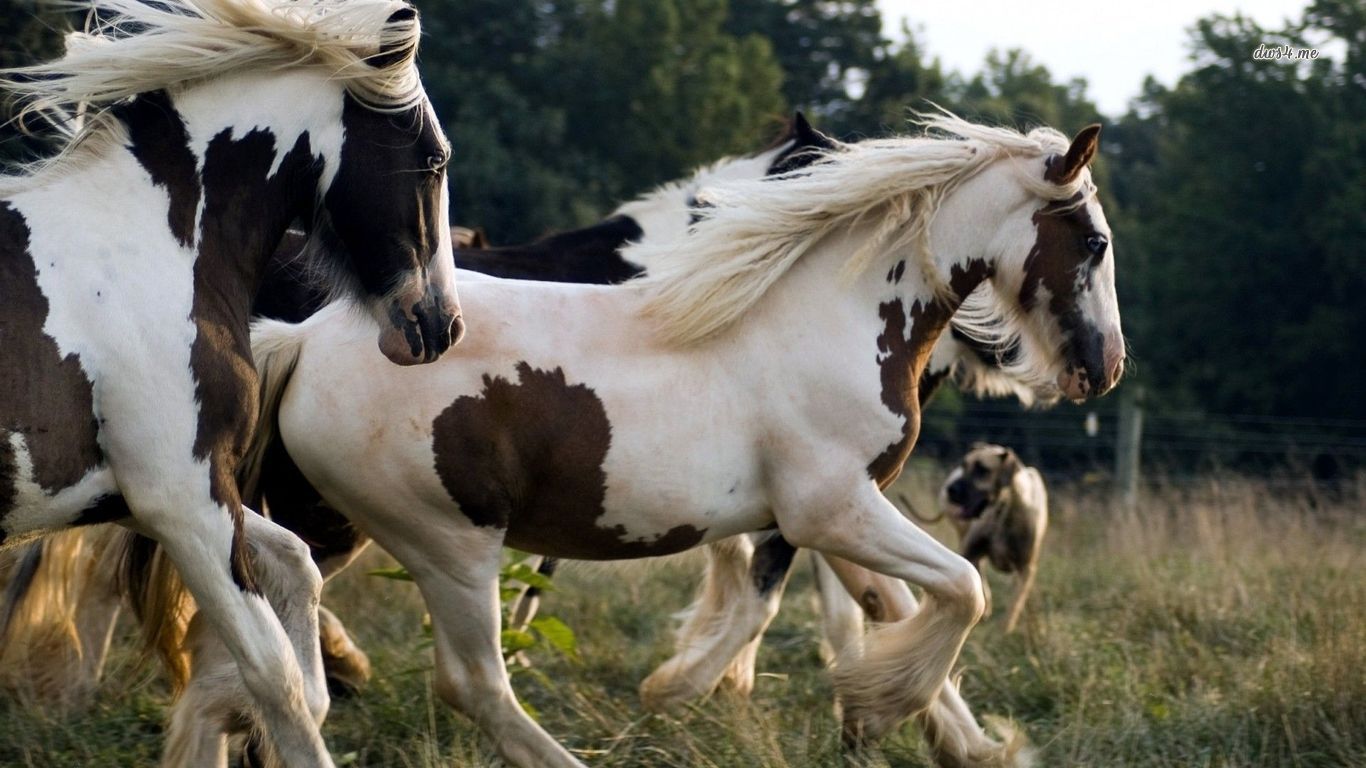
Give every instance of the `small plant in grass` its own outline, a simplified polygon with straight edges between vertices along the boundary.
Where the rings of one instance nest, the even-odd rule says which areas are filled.
[[[510,626],[512,609],[518,598],[526,589],[535,588],[543,593],[556,589],[551,578],[538,572],[527,563],[529,554],[508,549],[504,551],[504,560],[499,577],[499,588],[504,628],[501,635],[502,653],[509,663],[509,670],[513,675],[533,671],[525,654],[547,647],[573,661],[579,661],[576,635],[564,621],[553,615],[540,615],[530,621],[525,628]],[[397,566],[371,570],[368,575],[400,581],[414,581],[405,568]],[[432,631],[429,619],[424,619],[422,648],[432,644]]]

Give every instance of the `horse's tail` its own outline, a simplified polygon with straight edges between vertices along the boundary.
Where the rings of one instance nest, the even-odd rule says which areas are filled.
[[[908,497],[903,493],[898,493],[898,497],[903,510],[916,520],[923,524],[928,525],[936,523],[944,518],[944,514],[942,511],[936,516],[930,518],[919,513]]]
[[[142,656],[142,662],[147,663],[155,656],[161,661],[175,693],[182,691],[189,680],[191,666],[183,645],[189,622],[195,611],[195,606],[177,571],[156,540],[128,531],[122,531],[115,546],[119,549],[113,560],[119,564],[118,589],[129,603],[140,628]]]
[[[287,385],[298,362],[305,337],[301,326],[272,320],[257,320],[252,327],[252,350],[259,382],[259,408],[256,429],[237,470],[237,478],[243,504],[260,511],[260,482],[266,456],[273,442],[278,438],[277,413]]]
[[[69,529],[33,542],[17,552],[0,609],[0,677],[15,687],[29,690],[45,700],[60,698],[70,691],[64,690],[77,684],[77,662],[87,649],[83,648],[75,619],[86,580],[99,577],[94,573],[100,549],[100,529]]]
[[[45,539],[38,539],[15,553],[15,564],[4,594],[3,603],[0,607],[0,653],[7,647],[7,639],[10,626],[23,606],[27,595],[33,585],[43,559]]]

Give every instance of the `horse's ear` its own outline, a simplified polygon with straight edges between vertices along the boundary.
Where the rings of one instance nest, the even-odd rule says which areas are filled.
[[[795,141],[794,149],[809,147],[818,147],[824,149],[834,149],[836,145],[835,140],[812,127],[802,111],[797,111],[794,115],[790,132]]]
[[[382,45],[378,53],[367,58],[367,63],[379,70],[391,66],[412,55],[413,50],[416,44],[416,38],[412,36],[406,36],[403,42],[395,43],[391,42]],[[386,28],[396,25],[405,25],[415,22],[419,16],[415,7],[410,5],[404,5],[392,13],[385,22]]]
[[[1102,125],[1093,124],[1081,130],[1073,140],[1065,156],[1054,156],[1049,159],[1045,176],[1046,180],[1059,185],[1066,185],[1074,182],[1083,169],[1089,165],[1097,150]]]

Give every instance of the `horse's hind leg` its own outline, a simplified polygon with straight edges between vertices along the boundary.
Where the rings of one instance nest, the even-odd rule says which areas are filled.
[[[342,697],[356,695],[371,678],[371,666],[368,657],[355,643],[338,617],[325,607],[319,605],[318,620],[323,667],[329,691],[332,695]]]
[[[240,673],[231,655],[208,626],[205,616],[201,613],[191,619],[184,640],[191,665],[191,677],[172,707],[169,715],[161,764],[167,768],[178,766],[204,766],[208,768],[220,768],[228,764],[228,734],[244,726],[251,710],[251,699],[242,685]]]
[[[114,555],[118,548],[111,545],[120,529],[116,526],[104,525],[87,533],[92,539],[92,556],[75,607],[74,623],[81,650],[81,676],[88,688],[81,697],[87,701],[100,681],[122,605],[117,576],[117,559]]]
[[[748,537],[734,537],[706,546],[707,568],[700,594],[679,631],[676,654],[642,682],[641,695],[646,707],[658,711],[709,693],[724,681],[740,695],[747,696],[753,689],[755,661],[764,630],[776,615],[796,549],[782,537],[771,535],[756,546]]]
[[[926,592],[926,600],[917,614],[866,636],[862,650],[844,654],[835,667],[835,684],[844,708],[846,738],[856,741],[880,738],[906,718],[929,706],[943,685],[972,626],[982,617],[983,605],[980,578],[971,565],[909,521],[868,481],[850,490],[851,498],[831,512],[832,505],[803,510],[799,506],[779,515],[778,522],[785,535],[796,544],[840,557],[877,572],[920,585]]]
[[[334,696],[342,697],[356,695],[371,678],[371,666],[368,656],[352,639],[342,621],[327,607],[320,605],[318,611],[319,638],[324,672],[329,692]],[[369,538],[361,536],[352,543],[351,549],[319,559],[318,564],[324,582],[328,581],[351,564],[369,544]]]
[[[812,561],[815,573],[815,581],[822,619],[823,636],[821,646],[821,657],[828,665],[845,649],[861,641],[864,630],[864,610],[842,583],[823,555],[813,553]]]
[[[534,586],[527,586],[518,595],[511,614],[511,627],[525,630],[538,611],[540,602],[541,590]],[[548,578],[553,576],[557,569],[559,561],[555,558],[534,556],[525,561],[528,566],[534,568],[537,573]]]

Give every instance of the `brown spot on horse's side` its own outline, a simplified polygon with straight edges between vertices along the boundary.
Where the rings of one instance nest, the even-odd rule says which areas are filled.
[[[680,551],[699,544],[704,532],[691,526],[676,526],[650,540],[632,540],[624,526],[605,527],[599,523],[604,511],[606,477],[603,467],[611,440],[611,426],[601,401],[588,385],[568,383],[562,370],[540,371],[523,362],[516,366],[518,382],[486,375],[480,395],[456,398],[432,423],[436,471],[450,496],[474,525],[507,529],[507,544],[524,550],[577,559],[610,559],[647,557]]]
[[[30,230],[24,218],[7,203],[0,201],[0,348],[4,356],[0,371],[0,518],[17,503],[18,459],[10,443],[12,435],[21,435],[33,465],[33,480],[46,491],[55,492],[74,484],[104,461],[97,441],[98,425],[94,412],[93,385],[75,354],[62,355],[55,340],[43,331],[51,306],[39,288],[37,268],[29,251]]]

